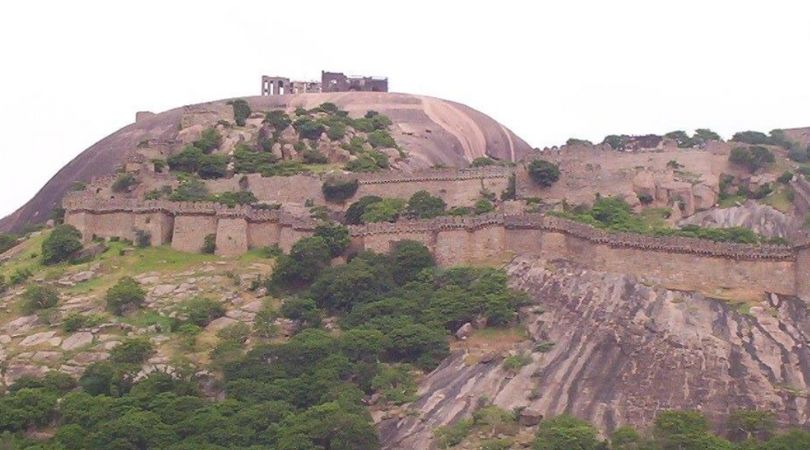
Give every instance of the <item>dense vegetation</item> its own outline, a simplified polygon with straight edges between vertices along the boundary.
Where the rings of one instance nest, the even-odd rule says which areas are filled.
[[[359,224],[379,222],[394,222],[401,218],[416,219],[428,219],[443,216],[456,216],[479,215],[494,211],[495,207],[491,200],[487,198],[481,198],[473,205],[469,207],[456,207],[448,209],[444,200],[425,191],[417,191],[407,201],[399,198],[384,198],[376,196],[364,196],[349,206],[345,214],[345,223],[350,224]]]
[[[773,163],[775,160],[773,153],[765,147],[757,145],[749,147],[737,147],[733,148],[729,156],[729,161],[747,169],[752,173]]]
[[[543,187],[549,187],[559,179],[560,175],[559,167],[555,164],[541,159],[535,159],[528,166],[528,173],[530,177],[534,182]]]
[[[615,197],[598,197],[591,208],[579,206],[555,214],[565,218],[585,223],[595,227],[613,232],[626,232],[643,234],[655,236],[676,236],[697,238],[723,242],[730,242],[754,244],[770,243],[777,244],[784,244],[784,240],[779,238],[769,239],[755,233],[750,229],[741,227],[717,228],[704,228],[693,225],[689,225],[679,228],[668,228],[660,218],[656,220],[650,215],[634,214],[628,204],[622,199]]]
[[[219,343],[211,350],[212,368],[221,371],[227,399],[215,402],[204,398],[193,378],[194,370],[178,367],[175,373],[154,372],[144,377],[137,376],[143,363],[156,353],[148,337],[129,337],[111,351],[110,360],[92,363],[77,382],[64,374],[51,373],[41,379],[22,377],[0,401],[0,444],[10,448],[49,449],[119,449],[140,448],[183,449],[379,449],[377,433],[362,401],[377,392],[381,401],[395,405],[411,400],[415,391],[414,370],[434,368],[448,353],[448,335],[465,322],[484,317],[491,326],[507,325],[515,319],[517,306],[524,302],[524,296],[506,288],[506,274],[496,269],[462,268],[439,270],[427,248],[413,241],[399,242],[388,255],[361,253],[342,266],[329,267],[329,259],[346,251],[350,240],[346,227],[324,223],[317,228],[315,237],[300,240],[289,255],[282,256],[269,287],[289,295],[279,313],[301,323],[297,333],[287,341],[259,340],[247,352],[244,343],[251,330],[242,323],[218,331]],[[220,303],[200,296],[180,303],[170,325],[181,342],[225,312]],[[107,294],[108,306],[118,314],[141,305],[143,291],[135,280],[123,277]],[[45,427],[55,431],[53,438],[38,442],[25,437],[25,430]],[[324,317],[337,315],[342,332],[332,333],[320,327]],[[76,329],[93,318],[73,317],[63,326]],[[259,315],[256,326],[257,333],[268,318]],[[44,299],[51,305],[51,294],[35,296]]]

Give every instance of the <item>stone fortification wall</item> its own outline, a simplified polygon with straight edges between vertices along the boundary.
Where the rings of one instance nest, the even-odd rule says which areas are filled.
[[[442,198],[450,206],[471,206],[481,195],[481,190],[487,190],[498,195],[506,189],[514,169],[509,167],[485,167],[465,169],[439,169],[409,174],[398,172],[375,173],[354,175],[360,186],[350,202],[366,195],[375,195],[383,197],[395,197],[407,199],[417,191],[424,190]],[[327,204],[322,192],[323,177],[311,174],[302,174],[286,177],[263,177],[259,174],[245,175],[246,184],[240,184],[241,176],[207,181],[208,188],[214,193],[237,191],[245,187],[256,195],[257,199],[262,202],[286,204],[303,204],[310,199],[316,204]]]
[[[409,239],[421,242],[433,251],[440,265],[469,264],[501,261],[509,255],[528,254],[550,259],[570,259],[597,270],[627,273],[673,288],[702,291],[721,295],[728,290],[742,289],[754,292],[772,292],[810,297],[810,283],[799,271],[810,263],[810,245],[804,244],[794,247],[724,243],[681,237],[656,237],[625,233],[611,233],[557,217],[536,214],[514,215],[492,214],[473,217],[443,217],[430,220],[370,224],[350,227],[354,248],[386,252],[394,242]],[[151,231],[154,244],[169,243],[178,250],[194,252],[201,249],[206,235],[215,234],[218,255],[238,255],[251,248],[278,245],[287,252],[297,239],[313,234],[315,223],[312,219],[295,217],[282,210],[260,210],[247,206],[231,208],[216,203],[177,203],[162,201],[138,202],[119,200],[82,202],[74,198],[65,200],[66,221],[80,229],[85,238],[118,236],[134,239],[136,229]]]

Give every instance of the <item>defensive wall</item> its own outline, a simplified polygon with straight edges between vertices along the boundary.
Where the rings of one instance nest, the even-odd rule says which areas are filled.
[[[550,260],[566,258],[596,270],[626,273],[672,288],[712,293],[732,289],[793,295],[810,299],[810,281],[803,271],[810,266],[810,243],[792,246],[734,244],[680,237],[655,237],[624,233],[611,233],[557,217],[537,214],[512,215],[493,214],[474,217],[445,217],[429,220],[371,224],[350,227],[353,248],[387,252],[393,243],[404,240],[416,240],[431,249],[440,265],[471,264],[503,260],[504,255],[528,254]],[[150,233],[153,245],[169,244],[180,251],[197,252],[202,248],[206,236],[215,234],[218,254],[226,256],[242,254],[249,249],[277,245],[287,252],[296,240],[313,233],[315,221],[294,217],[280,210],[262,210],[247,206],[231,208],[216,203],[179,203],[163,201],[103,201],[85,198],[67,198],[64,203],[66,222],[77,227],[85,239],[116,236],[135,240],[139,229]]]
[[[408,174],[396,172],[360,174],[354,175],[358,182],[358,189],[352,199],[368,195],[408,199],[416,192],[424,190],[442,198],[450,206],[472,206],[480,197],[483,190],[499,195],[508,187],[514,167],[490,167],[459,169],[438,169]],[[211,192],[218,193],[247,189],[254,193],[259,201],[284,204],[289,203],[303,204],[310,200],[317,204],[328,204],[322,193],[323,177],[311,174],[302,174],[285,177],[264,177],[259,174],[245,175],[243,182],[241,176],[205,181]]]

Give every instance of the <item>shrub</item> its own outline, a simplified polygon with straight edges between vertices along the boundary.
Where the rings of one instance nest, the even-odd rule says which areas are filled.
[[[771,144],[771,138],[764,133],[755,131],[744,131],[735,133],[732,137],[733,141],[745,143],[753,145],[767,145]]]
[[[511,355],[504,358],[502,365],[505,370],[512,372],[517,372],[521,368],[525,366],[531,362],[531,357],[524,354],[518,354],[514,355]]]
[[[423,270],[435,266],[435,261],[428,248],[419,242],[410,240],[404,240],[393,243],[391,253],[392,270],[394,281],[400,285],[404,285],[405,283],[416,279],[418,274]]]
[[[216,234],[209,234],[204,237],[204,241],[203,245],[201,249],[202,253],[207,254],[214,254],[216,250]]]
[[[329,127],[327,131],[327,135],[329,139],[335,141],[340,140],[344,138],[346,133],[346,126],[343,124],[338,122],[333,124]]]
[[[378,222],[395,222],[405,208],[406,204],[404,200],[396,198],[387,198],[377,202],[373,203],[367,206],[360,219],[365,223]]]
[[[353,178],[348,179],[337,177],[331,177],[324,181],[322,188],[322,191],[327,201],[340,203],[352,197],[358,189],[359,185],[358,180]]]
[[[346,223],[350,225],[356,225],[364,223],[362,217],[365,212],[366,208],[372,204],[382,201],[383,199],[377,196],[363,196],[357,202],[352,203],[346,211],[344,218]]]
[[[27,288],[23,295],[23,311],[25,314],[29,314],[56,306],[59,296],[57,291],[50,287],[39,285],[34,285]]]
[[[557,165],[547,161],[538,159],[531,162],[528,167],[528,173],[532,180],[539,185],[545,187],[549,187],[558,180],[560,176],[560,172]]]
[[[221,145],[222,141],[222,135],[214,128],[206,128],[201,134],[200,138],[193,142],[193,146],[205,153],[210,153]]]
[[[567,415],[562,415],[541,422],[538,428],[537,437],[533,445],[533,450],[560,450],[564,449],[579,450],[595,450],[599,448],[600,444],[597,439],[597,433],[593,426],[583,421]]]
[[[117,346],[110,351],[110,361],[119,364],[141,364],[147,360],[155,351],[154,346],[148,338],[144,337],[137,337],[128,339],[123,341]]]
[[[379,164],[378,165],[378,160],[373,157],[371,153],[361,155],[356,159],[349,161],[344,167],[345,170],[353,172],[378,172],[381,168]]]
[[[233,108],[234,120],[237,126],[245,126],[247,118],[251,115],[252,111],[248,103],[243,99],[237,99],[230,102]]]
[[[273,127],[277,133],[279,133],[287,128],[292,122],[289,116],[282,110],[274,110],[269,112],[265,116],[264,123],[266,123]]]
[[[318,106],[317,110],[318,110],[325,113],[332,114],[338,113],[339,109],[334,103],[328,102],[324,102]]]
[[[695,143],[692,138],[690,138],[686,132],[681,130],[677,130],[665,134],[664,137],[674,140],[679,148],[689,148],[694,147]]]
[[[220,303],[205,297],[195,297],[186,301],[182,304],[180,309],[181,315],[185,317],[184,322],[196,325],[200,327],[204,327],[213,320],[223,316],[225,313],[225,309]]]
[[[652,195],[648,193],[640,193],[642,194],[637,194],[637,196],[641,204],[646,205],[648,205],[652,203],[654,199]]]
[[[465,439],[472,429],[473,423],[472,419],[463,419],[453,424],[440,427],[434,430],[434,436],[440,448],[447,449],[455,446],[461,443]]]
[[[423,190],[415,193],[409,199],[406,212],[409,217],[414,218],[419,218],[423,219],[436,217],[444,214],[446,207],[444,200],[439,197],[432,196],[429,192]]]
[[[792,160],[796,162],[802,163],[807,162],[810,158],[810,147],[803,149],[797,146],[790,149],[788,153],[788,157]]]
[[[81,241],[81,233],[74,227],[70,225],[60,225],[55,227],[49,236],[42,242],[42,262],[46,265],[51,265],[70,260],[82,247]]]
[[[189,178],[182,181],[178,187],[169,197],[170,200],[175,201],[187,201],[191,202],[200,201],[206,201],[209,197],[209,193],[205,184],[201,181],[195,178]]]
[[[255,203],[258,201],[257,197],[250,191],[239,191],[237,192],[224,192],[216,195],[211,198],[214,201],[234,208],[237,205],[245,205]]]
[[[213,154],[209,155],[203,155],[199,160],[199,166],[196,173],[203,179],[212,179],[221,178],[225,176],[227,172],[228,158],[223,155],[218,155]]]
[[[12,234],[0,233],[0,253],[3,253],[17,245],[19,241],[17,236]]]
[[[122,173],[121,175],[120,173],[111,187],[112,191],[118,193],[128,192],[131,187],[138,183],[134,175],[130,173]]]
[[[722,140],[719,134],[709,129],[704,128],[700,128],[695,130],[694,139],[699,143],[703,143],[714,140],[715,141],[720,141]]]
[[[396,142],[387,131],[383,130],[376,130],[368,134],[367,138],[369,143],[375,148],[396,148]]]
[[[302,156],[304,162],[308,164],[324,164],[328,162],[326,156],[322,154],[319,150],[315,149],[305,149]]]
[[[84,328],[92,327],[103,322],[103,317],[97,314],[83,314],[75,312],[70,312],[65,318],[62,323],[62,328],[66,333],[71,333]]]
[[[784,173],[777,178],[778,183],[787,184],[794,179],[794,174],[793,173],[789,171],[785,171]]]
[[[735,164],[745,167],[752,173],[774,162],[776,157],[767,148],[760,146],[754,146],[752,147],[736,147],[730,152],[729,161]]]
[[[566,141],[565,145],[570,146],[578,145],[579,146],[593,146],[592,142],[588,140],[575,138],[570,138]]]
[[[293,125],[298,132],[300,138],[314,140],[319,139],[326,129],[323,124],[308,117],[303,117],[296,120]]]
[[[265,170],[270,170],[276,161],[275,157],[272,153],[256,151],[243,144],[238,144],[233,153],[234,167],[235,172],[240,173],[260,173]]]
[[[250,334],[250,327],[243,322],[237,322],[219,330],[216,334],[218,338],[224,341],[234,342],[242,345],[248,338]]]
[[[300,321],[304,327],[318,326],[320,323],[320,311],[317,307],[316,303],[313,299],[307,298],[291,298],[284,301],[280,309],[281,316],[291,320]]]
[[[490,200],[484,198],[477,200],[474,206],[474,214],[479,215],[489,213],[495,210],[494,206]]]
[[[193,145],[186,145],[179,153],[172,155],[167,158],[167,163],[171,171],[179,171],[191,173],[196,173],[199,167],[201,158],[205,155],[202,150]]]
[[[348,247],[350,243],[350,236],[348,228],[342,225],[336,224],[323,224],[316,227],[314,231],[314,235],[323,238],[329,249],[332,257],[340,256]]]
[[[146,292],[136,280],[130,277],[123,277],[112,287],[106,292],[106,300],[107,310],[117,315],[125,314],[125,312],[139,308],[145,301]]]
[[[272,282],[286,286],[292,286],[313,281],[323,268],[328,266],[331,256],[329,246],[323,238],[318,236],[298,240],[293,246],[289,256],[283,256],[279,258],[278,264],[272,275]]]
[[[375,391],[379,392],[385,401],[398,405],[415,400],[416,384],[410,372],[411,369],[409,365],[397,365],[395,366],[382,366],[379,370],[376,376],[372,379],[371,386]]]

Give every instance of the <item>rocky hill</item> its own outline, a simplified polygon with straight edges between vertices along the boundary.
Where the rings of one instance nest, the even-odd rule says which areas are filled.
[[[526,156],[531,150],[530,146],[504,126],[481,112],[461,104],[436,98],[394,93],[346,92],[245,98],[254,113],[278,109],[284,110],[291,114],[298,108],[313,109],[326,102],[334,104],[354,116],[361,117],[369,111],[379,112],[392,120],[391,134],[397,143],[408,152],[408,160],[399,165],[400,170],[410,171],[437,165],[463,167],[478,157],[487,156],[507,161],[516,161]],[[145,113],[138,114],[141,119],[104,138],[83,152],[63,168],[24,206],[0,222],[0,231],[12,231],[30,223],[43,223],[75,182],[90,182],[93,178],[112,175],[136,150],[139,144],[150,141],[164,152],[179,151],[182,144],[197,138],[203,127],[213,125],[219,121],[234,122],[233,108],[224,100],[178,108],[157,114]],[[240,139],[234,135],[234,145]]]

